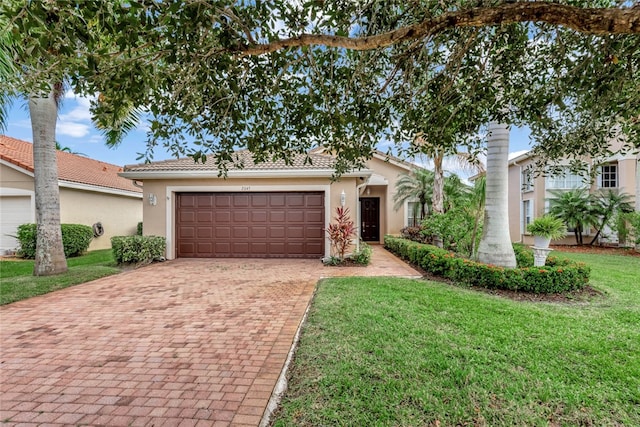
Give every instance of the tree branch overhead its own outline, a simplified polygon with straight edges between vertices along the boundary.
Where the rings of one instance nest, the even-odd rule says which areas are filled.
[[[315,45],[356,50],[368,50],[386,47],[403,42],[422,38],[442,32],[448,29],[464,27],[478,27],[525,22],[542,22],[569,28],[581,33],[596,35],[627,34],[640,34],[640,7],[613,9],[584,8],[556,3],[542,2],[515,2],[492,7],[476,8],[450,12],[406,27],[377,35],[362,37],[351,37],[315,34],[303,34],[297,37],[279,40],[265,44],[250,44],[238,51],[243,56],[260,55],[288,48]]]

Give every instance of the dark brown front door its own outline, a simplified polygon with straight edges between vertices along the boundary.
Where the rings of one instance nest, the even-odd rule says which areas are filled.
[[[365,241],[380,241],[380,225],[379,202],[379,198],[360,198],[361,220],[361,238]]]
[[[275,192],[273,193],[181,193],[177,194],[176,215],[176,247],[177,257],[205,258],[225,257],[288,258],[321,258],[324,254],[324,194],[320,192]]]

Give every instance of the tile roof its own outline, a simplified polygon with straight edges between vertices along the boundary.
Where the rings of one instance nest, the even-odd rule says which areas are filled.
[[[122,167],[62,151],[57,151],[58,175],[59,180],[75,183],[141,193],[141,189],[133,185],[131,180],[118,176],[118,172],[122,172]],[[33,147],[31,143],[0,134],[0,158],[29,172],[33,172]]]
[[[239,170],[250,171],[287,170],[333,170],[335,165],[335,160],[332,156],[321,154],[309,153],[308,155],[302,154],[295,155],[290,164],[286,164],[284,160],[279,159],[274,161],[271,160],[260,163],[255,163],[252,153],[247,150],[242,150],[234,152],[238,163],[244,167],[239,167],[233,164],[228,164],[228,171],[235,171]],[[123,168],[125,172],[153,172],[176,171],[218,171],[214,159],[209,159],[204,163],[200,162],[196,163],[192,158],[180,158],[143,164],[131,165],[127,165]]]

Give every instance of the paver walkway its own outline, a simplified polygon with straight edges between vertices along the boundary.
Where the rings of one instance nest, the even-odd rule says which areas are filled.
[[[245,259],[203,260],[177,260],[146,267],[0,307],[0,421],[5,425],[207,426],[230,425],[259,425],[317,281],[320,277],[354,275],[383,276],[420,276],[416,271],[376,245],[371,267],[329,268],[314,260],[249,260]]]

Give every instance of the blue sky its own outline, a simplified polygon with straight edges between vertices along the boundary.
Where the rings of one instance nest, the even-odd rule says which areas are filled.
[[[59,113],[56,134],[57,141],[64,147],[68,147],[74,152],[81,153],[91,158],[120,166],[139,163],[136,159],[138,154],[145,152],[146,130],[146,123],[141,123],[136,130],[131,132],[119,147],[112,149],[107,147],[101,134],[92,124],[89,109],[89,100],[85,98],[77,98],[70,91],[65,96]],[[31,142],[32,134],[28,109],[25,101],[15,100],[9,114],[5,134],[15,138]],[[511,130],[510,152],[517,152],[530,149],[529,136],[528,130],[516,128]],[[159,147],[155,149],[154,160],[164,160],[173,157]]]

